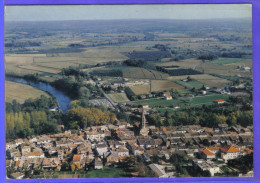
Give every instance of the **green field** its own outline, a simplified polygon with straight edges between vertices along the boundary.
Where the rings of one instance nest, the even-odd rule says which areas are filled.
[[[183,86],[171,81],[165,80],[151,80],[151,91],[161,91],[161,92],[166,90],[167,91],[172,89],[177,90],[184,89],[184,87]]]
[[[135,95],[150,94],[150,85],[145,84],[147,85],[137,85],[129,87],[130,91],[127,90],[128,94],[129,92],[134,94]]]
[[[123,77],[126,78],[144,79],[165,79],[169,76],[168,74],[153,70],[143,69],[145,68],[134,67],[136,68],[132,68],[124,69],[122,70],[123,74]]]
[[[180,80],[175,82],[177,82],[177,83],[188,88],[193,88],[200,89],[203,85],[204,84],[198,81],[193,80],[188,82],[185,82]]]
[[[239,63],[243,62],[243,59],[239,58],[219,58],[213,61],[210,61],[209,63],[221,65],[233,63]]]
[[[144,103],[148,103],[150,108],[157,107],[164,108],[174,104],[175,105],[177,105],[181,107],[189,107],[206,104],[213,104],[214,101],[220,99],[226,100],[229,96],[228,95],[214,94],[215,95],[210,95],[194,97],[193,98],[189,97],[185,97],[177,99],[169,100],[159,99],[141,100],[134,102],[137,104]]]
[[[129,102],[129,100],[126,95],[125,93],[115,93],[111,94],[108,94],[109,97],[115,102],[120,103],[125,102]]]
[[[74,172],[70,171],[51,172],[45,172],[45,178],[84,178],[116,178],[131,177],[131,174],[127,172],[126,173],[123,169],[117,168],[104,167],[104,168],[100,170],[96,170],[84,171],[82,170]],[[37,178],[37,176],[33,177],[36,178]]]

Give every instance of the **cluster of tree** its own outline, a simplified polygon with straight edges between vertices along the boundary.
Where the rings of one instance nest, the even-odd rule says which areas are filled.
[[[5,43],[5,47],[32,47],[41,46],[42,43],[39,41],[28,41],[24,42],[19,42]]]
[[[33,111],[31,112],[6,113],[6,132],[7,140],[10,140],[18,138],[24,138],[28,136],[35,135],[51,133],[57,133],[58,131],[57,125],[57,120],[49,115],[44,111]]]
[[[212,37],[216,38],[220,41],[243,41],[243,38],[239,37],[234,35],[226,36],[221,35],[221,36],[217,34],[215,35],[210,35],[210,37]]]
[[[19,103],[15,100],[13,100],[12,103],[10,103],[6,102],[5,109],[6,109],[6,113],[12,113],[27,112],[38,111],[42,110],[46,111],[50,108],[56,106],[57,106],[57,102],[56,102],[55,98],[51,97],[47,97],[43,95],[42,94],[39,98],[35,99],[30,99],[32,98],[25,100],[26,101],[22,104]]]
[[[212,127],[218,127],[219,124],[228,124],[229,126],[236,125],[240,125],[246,127],[253,124],[253,110],[247,110],[243,111],[239,108],[230,106],[225,106],[225,109],[216,105],[212,105],[210,106],[204,106],[200,108],[195,108],[185,109],[178,111],[174,111],[173,113],[165,112],[164,116],[167,118],[162,122],[160,113],[154,113],[146,117],[149,123],[149,124],[157,126],[173,126],[188,125],[199,124],[202,126],[214,128]]]
[[[161,51],[166,51],[171,49],[167,46],[162,44],[156,44],[152,47],[158,49]]]
[[[251,55],[251,53],[241,52],[225,52],[221,54],[221,57],[236,58],[241,58],[246,55]]]
[[[187,75],[191,75],[202,74],[202,73],[196,70],[190,69],[173,69],[169,70],[171,69],[167,69],[160,67],[159,67],[160,69],[158,70],[166,73],[167,73],[171,76],[176,76]]]
[[[219,57],[216,55],[210,54],[208,55],[202,55],[198,57],[198,59],[203,60],[211,60],[209,61],[217,59]]]
[[[73,99],[84,98],[88,99],[90,96],[91,91],[96,88],[89,84],[87,85],[84,84],[82,79],[77,78],[74,76],[65,76],[61,78],[56,80],[52,83],[53,86],[58,89],[63,91],[64,92]]]
[[[107,61],[109,62],[99,63],[95,64],[97,65],[82,64],[78,64],[80,65],[76,68],[83,69],[88,68],[103,67],[103,66],[106,67],[117,66],[121,66],[122,64],[122,62],[116,61]]]
[[[158,177],[158,175],[150,169],[148,167],[145,163],[144,159],[139,155],[135,156],[131,155],[131,156],[127,158],[123,161],[120,163],[120,167],[125,168],[123,169],[127,172],[138,172],[138,177]]]
[[[72,43],[68,45],[68,47],[73,48],[81,48],[86,47],[82,44],[76,43]]]
[[[100,125],[114,122],[116,118],[116,115],[113,113],[109,111],[107,111],[101,112],[103,111],[97,108],[85,108],[78,106],[76,107],[71,109],[66,112],[64,116],[64,124],[67,128],[72,129],[77,129],[81,128],[83,129],[90,126],[95,125]]]
[[[64,68],[62,69],[61,74],[65,76],[69,76],[71,75],[75,76],[77,80],[88,79],[89,79],[89,77],[87,73],[82,71],[81,71],[79,67],[75,67],[71,66],[67,68]]]
[[[235,168],[239,170],[244,174],[249,173],[247,172],[253,169],[253,153],[251,153],[249,154],[236,159],[230,160],[228,162],[228,166]]]
[[[22,105],[15,100],[10,103],[6,102],[6,132],[7,140],[10,140],[18,138],[23,138],[32,135],[36,135],[46,133],[54,133],[58,131],[57,126],[62,114],[49,112],[49,108],[57,106],[56,100],[54,98],[41,95],[40,98],[34,99],[27,99]]]
[[[173,153],[170,157],[169,162],[170,160],[170,163],[174,165],[176,167],[176,171],[177,171],[179,175],[184,175],[184,176],[188,175],[188,173],[186,169],[181,166],[185,163],[190,163],[190,161],[187,156],[181,155],[183,154]]]

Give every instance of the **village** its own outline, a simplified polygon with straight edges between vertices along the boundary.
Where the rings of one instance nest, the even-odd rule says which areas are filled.
[[[140,115],[142,119],[142,125],[139,135],[135,135],[133,128],[129,123],[116,120],[114,124],[110,124],[99,126],[94,126],[79,130],[63,130],[62,133],[47,135],[32,136],[24,139],[17,139],[6,144],[6,164],[7,168],[12,168],[13,173],[11,173],[9,178],[19,179],[24,178],[26,171],[30,170],[34,171],[38,170],[51,171],[61,171],[61,169],[82,170],[87,172],[93,169],[102,169],[105,167],[120,167],[120,164],[130,163],[128,159],[137,156],[141,156],[145,165],[153,172],[156,177],[175,177],[180,176],[180,172],[176,168],[170,161],[172,155],[177,154],[189,161],[181,165],[182,167],[191,167],[194,171],[209,172],[210,176],[221,176],[225,170],[231,170],[236,172],[241,176],[248,176],[253,173],[248,171],[248,175],[243,175],[240,171],[227,166],[228,160],[239,158],[252,153],[253,151],[253,127],[249,126],[245,128],[238,125],[230,127],[226,124],[219,124],[218,128],[201,127],[200,125],[174,126],[164,126],[158,127],[146,125],[146,115],[150,107],[146,104],[142,104],[140,110]],[[138,177],[138,172],[133,172],[132,177]],[[60,128],[65,128],[61,124]]]

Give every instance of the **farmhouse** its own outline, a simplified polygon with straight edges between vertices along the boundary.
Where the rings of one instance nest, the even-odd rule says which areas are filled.
[[[218,100],[213,101],[218,104],[222,104],[226,102],[225,100],[220,99]]]
[[[148,109],[149,107],[148,103],[141,103],[139,106],[145,109]]]
[[[163,95],[165,100],[171,100],[172,98],[172,97],[169,92],[165,92]]]

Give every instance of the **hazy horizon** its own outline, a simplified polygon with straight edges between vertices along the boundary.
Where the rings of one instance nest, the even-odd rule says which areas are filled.
[[[154,19],[179,20],[199,20],[222,19],[233,19],[252,18],[252,4],[163,4],[161,5],[45,5],[23,6],[5,6],[5,21],[11,22],[14,21],[58,21],[81,20],[138,20],[147,19],[145,20]]]

